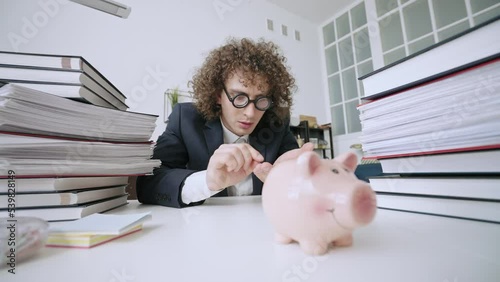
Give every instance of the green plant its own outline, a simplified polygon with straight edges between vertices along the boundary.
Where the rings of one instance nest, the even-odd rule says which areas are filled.
[[[169,89],[165,92],[168,98],[172,109],[179,101],[179,92],[178,87],[173,88],[175,89]]]

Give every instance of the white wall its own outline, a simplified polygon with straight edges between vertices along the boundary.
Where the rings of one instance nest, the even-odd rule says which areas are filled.
[[[323,86],[320,55],[318,27],[264,0],[172,0],[168,1],[154,0],[120,0],[133,8],[128,19],[122,19],[64,0],[15,0],[0,0],[0,50],[75,55],[83,56],[100,71],[126,95],[130,110],[159,115],[154,140],[164,130],[163,115],[163,94],[166,89],[178,86],[185,90],[195,68],[200,66],[205,55],[211,49],[221,45],[228,36],[258,38],[263,37],[273,40],[282,47],[292,71],[297,80],[298,90],[294,97],[293,115],[303,114],[316,116],[320,124],[329,122],[329,114],[324,110],[327,99]],[[274,20],[275,32],[269,32],[266,28],[266,18]],[[289,37],[280,35],[281,24],[287,24],[289,31]],[[298,42],[292,37],[295,29],[300,31],[302,40]]]

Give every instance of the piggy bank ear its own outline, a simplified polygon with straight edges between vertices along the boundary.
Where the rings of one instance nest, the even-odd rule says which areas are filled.
[[[299,175],[304,177],[307,178],[312,175],[313,175],[317,168],[321,165],[321,161],[319,156],[316,153],[308,151],[303,153],[298,157],[297,161],[298,171]]]
[[[336,157],[335,160],[343,164],[349,169],[354,171],[356,169],[357,165],[357,155],[352,152],[346,152]]]

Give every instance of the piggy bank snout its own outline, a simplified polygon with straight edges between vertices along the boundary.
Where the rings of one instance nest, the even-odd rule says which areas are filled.
[[[336,199],[335,217],[339,224],[347,228],[352,229],[357,228],[355,227],[366,225],[372,221],[376,213],[376,197],[374,192],[368,184],[360,181],[348,192],[343,195],[337,196]]]

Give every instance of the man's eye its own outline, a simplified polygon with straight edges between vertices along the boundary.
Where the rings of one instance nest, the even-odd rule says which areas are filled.
[[[339,171],[336,169],[332,169],[332,172],[336,174],[339,174]]]

